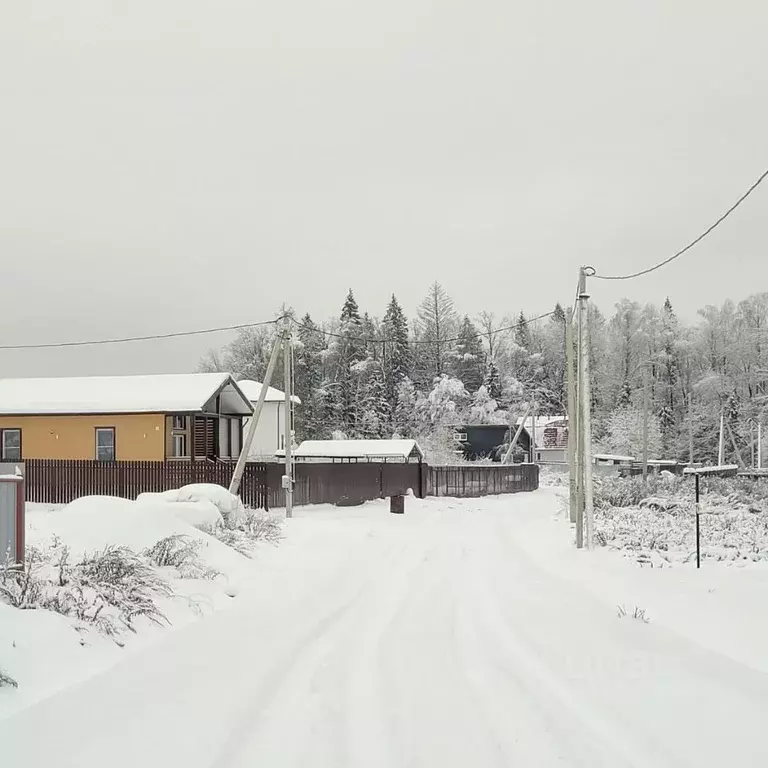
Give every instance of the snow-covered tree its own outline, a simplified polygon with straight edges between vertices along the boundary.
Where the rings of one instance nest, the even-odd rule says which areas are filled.
[[[403,438],[415,438],[419,433],[423,424],[419,404],[420,396],[410,378],[406,377],[396,386],[396,403],[393,418],[393,433]]]
[[[429,386],[433,380],[448,372],[454,344],[450,339],[455,338],[458,324],[456,311],[452,300],[441,285],[436,282],[430,287],[428,294],[418,308],[418,321],[416,329],[418,342],[414,374],[421,385]]]
[[[395,408],[397,404],[397,390],[400,383],[410,375],[412,360],[409,346],[408,329],[408,323],[404,313],[395,296],[393,295],[387,307],[382,324],[382,334],[387,340],[383,350],[383,360],[386,396],[391,408]]]
[[[640,459],[643,454],[643,412],[637,408],[629,407],[622,407],[613,411],[608,420],[605,446],[610,454],[627,455]],[[648,426],[648,458],[659,458],[662,450],[662,437],[658,419],[655,415],[649,413]]]
[[[482,384],[485,373],[485,357],[479,332],[468,316],[464,316],[460,326],[453,356],[451,368],[454,376],[459,379],[470,393],[475,393]]]
[[[502,399],[502,386],[501,375],[495,361],[491,358],[489,358],[486,369],[483,385],[486,389],[490,397],[498,402]]]
[[[509,421],[507,412],[499,409],[498,403],[495,399],[491,397],[485,386],[481,386],[474,395],[468,409],[466,420],[468,424],[478,425],[493,424],[505,424]]]

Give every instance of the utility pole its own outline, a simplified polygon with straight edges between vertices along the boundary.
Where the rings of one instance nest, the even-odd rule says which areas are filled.
[[[718,462],[718,466],[723,466],[725,461],[724,456],[724,410],[721,410],[720,424],[719,441]]]
[[[257,403],[249,422],[230,484],[229,489],[230,493],[237,495],[247,462],[250,450],[266,397],[272,378],[282,344],[282,338],[277,334],[275,340]]]
[[[586,289],[586,271],[582,266],[579,277],[579,303],[580,307],[579,320],[580,331],[579,376],[582,420],[580,425],[581,429],[581,458],[584,475],[584,515],[587,549],[593,549],[594,519],[593,496],[593,472],[591,456],[591,407],[590,384],[588,295]]]
[[[512,458],[515,446],[516,446],[525,424],[528,414],[533,405],[529,404],[520,421],[520,424],[517,429],[513,438],[512,439],[508,448],[502,459],[502,464],[506,464],[510,462]]]
[[[583,548],[584,512],[584,482],[585,478],[583,442],[582,438],[583,422],[583,410],[581,368],[583,332],[582,321],[582,307],[577,295],[575,306],[576,322],[576,349],[575,372],[576,406],[575,410],[576,418],[575,445],[576,483],[576,528],[575,532],[577,548]],[[582,281],[580,272],[578,293],[580,294]]]
[[[577,518],[576,442],[577,437],[576,394],[573,366],[573,309],[568,309],[566,319],[566,372],[567,394],[569,481],[569,514],[571,523],[575,523]]]
[[[762,425],[760,421],[758,421],[757,428],[757,468],[760,469],[762,468]]]
[[[694,460],[694,444],[693,421],[692,398],[692,393],[688,392],[688,415],[689,449],[689,464],[693,466]]]
[[[530,439],[531,437],[530,450],[530,463],[534,465],[536,458],[535,449],[536,451],[536,406],[535,395],[532,401],[531,414],[531,432]]]
[[[643,484],[647,484],[648,466],[648,444],[649,398],[648,375],[647,366],[643,366],[643,380],[644,384],[643,397],[643,430],[642,434],[643,438],[642,473]]]
[[[292,445],[293,428],[292,419],[292,357],[291,318],[286,316],[283,332],[284,381],[285,401],[284,413],[285,453],[285,474],[282,481],[285,494],[285,506],[287,519],[292,517],[293,496],[293,478]]]

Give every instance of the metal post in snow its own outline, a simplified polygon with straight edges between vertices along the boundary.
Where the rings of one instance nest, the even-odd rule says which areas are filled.
[[[757,430],[757,468],[760,469],[762,468],[762,427],[761,422],[758,421]]]
[[[697,569],[700,568],[700,476],[697,472],[695,475],[695,501],[696,523],[696,555]]]

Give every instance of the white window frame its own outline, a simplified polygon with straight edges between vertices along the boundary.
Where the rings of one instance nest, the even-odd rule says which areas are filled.
[[[0,431],[0,438],[2,441],[0,448],[0,460],[8,462],[22,461],[22,439],[21,428],[5,428]],[[13,446],[13,450],[18,450],[18,458],[9,458],[7,455],[8,446],[6,444],[6,437],[8,433],[18,433],[18,446]]]
[[[176,434],[172,434],[172,454],[173,458],[188,458],[189,454],[187,450],[187,435],[184,433]]]
[[[457,442],[466,442],[468,438],[467,433],[465,432],[456,432],[454,435],[454,441]]]
[[[186,417],[182,415],[173,415],[172,418],[172,430],[186,430]],[[177,424],[177,420],[181,420],[181,425]]]
[[[116,429],[113,427],[95,427],[95,460],[99,462],[108,463],[116,461]],[[99,442],[99,432],[109,432],[112,437],[112,457],[109,459],[101,458],[99,454],[99,449],[107,446],[101,446]]]

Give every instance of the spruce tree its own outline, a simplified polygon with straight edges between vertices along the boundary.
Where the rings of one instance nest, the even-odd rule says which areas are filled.
[[[319,329],[307,313],[298,326],[298,343],[295,350],[295,367],[294,374],[295,394],[302,400],[302,405],[296,409],[296,433],[299,440],[316,438],[319,434],[324,416],[323,399],[320,394],[323,377],[322,370],[322,361],[323,337]]]
[[[489,359],[486,368],[485,377],[483,383],[490,397],[500,403],[502,396],[502,382],[500,372],[497,365],[493,359]]]
[[[385,313],[382,325],[382,335],[388,340],[383,348],[383,369],[385,388],[385,395],[391,411],[393,414],[397,404],[397,392],[398,386],[410,373],[412,360],[408,336],[408,322],[402,309],[393,293]]]

